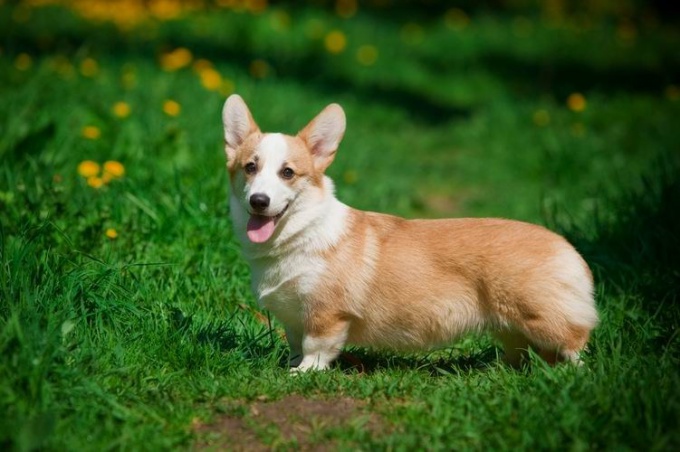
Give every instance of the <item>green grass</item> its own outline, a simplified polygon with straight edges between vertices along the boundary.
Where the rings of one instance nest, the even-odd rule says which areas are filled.
[[[0,409],[0,445],[17,450],[187,449],[201,440],[192,425],[217,421],[224,413],[249,420],[248,410],[233,404],[297,394],[312,398],[350,397],[363,401],[384,425],[372,433],[354,425],[313,431],[314,445],[331,441],[341,449],[614,449],[677,450],[680,446],[680,351],[678,293],[680,282],[680,169],[679,34],[672,24],[638,25],[632,42],[617,34],[618,16],[568,17],[555,24],[532,10],[471,10],[467,27],[450,29],[442,18],[419,10],[394,13],[362,9],[351,19],[342,19],[325,9],[271,7],[261,15],[229,11],[197,11],[185,17],[122,31],[109,23],[91,22],[61,8],[0,5]],[[357,349],[330,372],[291,377],[283,365],[288,351],[278,324],[270,331],[249,290],[249,274],[230,228],[220,112],[226,93],[205,89],[191,66],[171,72],[161,70],[158,56],[181,45],[190,49],[195,59],[207,59],[247,102],[263,130],[294,133],[331,101],[344,105],[349,129],[329,173],[336,181],[338,197],[352,206],[407,216],[502,216],[542,223],[566,235],[587,258],[596,276],[601,325],[595,330],[583,368],[533,366],[528,371],[516,372],[497,362],[498,349],[488,337],[466,337],[447,350],[404,356]],[[123,162],[127,174],[97,190],[76,172],[82,160]],[[345,32],[348,47],[336,56],[325,51],[322,37],[333,28]],[[263,424],[254,430],[263,444],[296,447],[294,442]],[[356,51],[366,44],[376,46],[379,56],[372,67],[357,63]],[[564,102],[573,91],[584,94],[588,107],[582,112],[570,111]],[[119,100],[130,104],[131,116],[118,119],[111,110]],[[181,104],[179,116],[167,116],[161,107],[168,98]],[[253,60],[265,60],[269,70],[263,79],[249,70]],[[98,72],[85,77],[79,67],[86,58],[96,59]],[[81,136],[85,126],[96,126],[102,134],[94,141]],[[365,366],[362,374],[350,365],[358,358]],[[104,234],[110,227],[119,233],[114,240]]]

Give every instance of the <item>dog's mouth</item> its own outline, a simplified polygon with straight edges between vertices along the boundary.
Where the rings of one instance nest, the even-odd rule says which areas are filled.
[[[247,235],[251,242],[256,243],[263,243],[269,240],[273,234],[276,226],[278,222],[287,210],[289,205],[286,205],[280,213],[274,216],[268,216],[251,213],[247,226]]]

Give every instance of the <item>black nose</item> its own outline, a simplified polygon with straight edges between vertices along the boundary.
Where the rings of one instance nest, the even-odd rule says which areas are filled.
[[[270,203],[270,199],[267,195],[259,193],[251,195],[249,201],[251,206],[256,210],[261,211],[267,208]]]

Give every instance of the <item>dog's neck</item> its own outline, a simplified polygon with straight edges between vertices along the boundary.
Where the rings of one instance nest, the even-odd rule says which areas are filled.
[[[301,250],[308,253],[315,253],[322,252],[336,245],[347,229],[347,221],[350,208],[338,200],[334,194],[334,185],[330,177],[324,176],[323,187],[304,191],[293,202],[288,212],[277,226],[277,230],[269,241],[261,244],[252,243],[245,233],[249,215],[233,193],[230,198],[230,204],[231,214],[236,234],[240,241],[246,258],[251,261],[271,258]]]

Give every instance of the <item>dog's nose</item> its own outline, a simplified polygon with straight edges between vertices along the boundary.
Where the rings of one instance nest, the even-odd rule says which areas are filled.
[[[261,211],[265,209],[269,206],[270,202],[270,198],[266,195],[261,193],[257,193],[250,196],[249,202],[250,204],[255,210]]]

